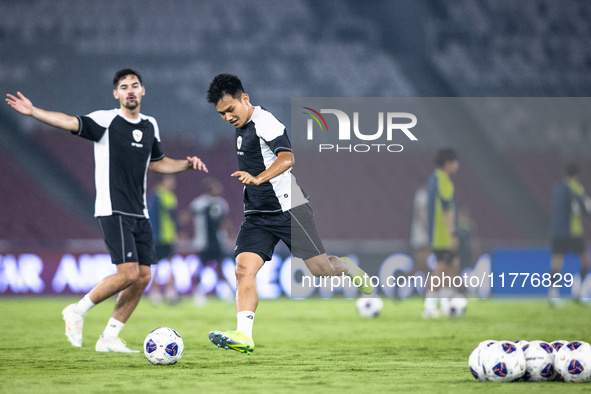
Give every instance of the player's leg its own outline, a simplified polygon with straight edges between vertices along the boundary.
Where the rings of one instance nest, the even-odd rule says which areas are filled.
[[[447,317],[450,315],[451,309],[450,304],[452,300],[458,297],[461,297],[461,288],[454,286],[453,279],[457,276],[459,276],[460,268],[460,260],[459,255],[453,254],[450,261],[446,261],[445,269],[442,275],[442,285],[439,291],[438,297],[439,299],[439,310],[442,316]]]
[[[439,294],[441,286],[441,280],[442,276],[445,271],[446,264],[445,261],[438,259],[436,265],[435,269],[431,272],[429,280],[425,285],[426,286],[425,293],[424,307],[422,316],[425,318],[433,318],[440,317],[441,315],[439,310],[440,298]]]
[[[125,258],[136,258],[138,262],[134,263],[126,262],[118,265],[119,272],[127,272],[127,279],[130,283],[123,289],[118,294],[113,313],[95,346],[95,350],[101,352],[111,352],[134,353],[139,352],[127,348],[126,343],[119,338],[119,334],[130,316],[136,308],[151,278],[151,272],[150,265],[156,262],[155,252],[152,235],[152,229],[148,219],[128,218],[129,228],[128,235],[129,239],[125,242],[124,254]]]
[[[562,269],[565,256],[569,249],[568,240],[561,237],[552,239],[552,251],[550,264],[551,284],[550,288],[548,290],[548,298],[551,306],[555,306],[559,305],[561,301],[560,299],[559,288],[554,286],[559,279],[559,274]]]
[[[316,228],[312,210],[309,204],[304,204],[290,210],[290,216],[289,227],[285,227],[285,232],[276,233],[290,248],[293,255],[303,259],[306,265],[312,274],[316,276],[339,276],[344,274],[353,279],[361,292],[365,294],[371,294],[374,289],[370,282],[368,275],[352,261],[346,257],[328,256],[325,252],[324,246]]]
[[[140,275],[140,268],[138,262],[130,262],[128,263],[122,263],[117,265],[117,272],[114,274],[107,277],[102,280],[88,293],[92,301],[97,304],[125,289],[136,283]]]
[[[136,263],[127,263],[119,265],[124,265],[135,264],[135,280],[118,294],[113,314],[109,320],[102,334],[96,343],[95,350],[101,352],[112,352],[135,353],[140,351],[128,349],[125,344],[118,336],[130,316],[137,306],[145,289],[150,282],[151,274],[150,267],[145,265],[140,265]]]
[[[127,322],[128,319],[136,308],[151,278],[151,273],[150,266],[146,265],[140,265],[136,264],[136,267],[139,267],[137,278],[130,286],[119,292],[116,302],[112,317],[123,323]]]
[[[431,249],[427,246],[423,246],[415,249],[413,254],[414,264],[414,272],[419,272],[426,273],[428,269],[427,262],[428,258],[431,253]]]
[[[369,276],[349,258],[345,257],[329,256],[325,253],[313,257],[307,258],[303,257],[305,255],[299,255],[295,248],[292,249],[294,256],[304,259],[304,262],[312,274],[319,277],[326,276],[339,276],[344,274],[351,278],[354,283],[362,293],[368,295],[372,293],[374,288],[371,284]]]
[[[554,286],[557,281],[558,281],[559,275],[558,275],[562,270],[565,254],[561,253],[553,253],[551,256],[551,285],[548,292],[549,301],[551,305],[559,305],[560,301],[559,287]]]
[[[77,303],[67,306],[62,312],[66,325],[66,335],[74,347],[81,347],[82,343],[82,338],[83,320],[87,313],[97,304],[132,285],[137,279],[139,274],[138,263],[125,263],[117,265],[117,273],[107,277],[102,280],[87,294]]]
[[[82,334],[84,317],[94,306],[129,286],[137,280],[139,273],[135,243],[131,232],[129,219],[118,215],[111,216],[98,218],[98,222],[113,263],[117,265],[117,272],[103,279],[77,303],[67,306],[62,312],[66,327],[66,335],[74,347],[82,347]]]
[[[250,252],[244,252],[237,256],[236,261],[236,280],[237,284],[236,291],[236,305],[238,313],[248,311],[255,312],[259,302],[256,281],[256,275],[264,263],[263,259],[258,254]]]
[[[349,264],[342,258],[334,256],[329,256],[325,253],[313,257],[304,259],[305,264],[314,276],[338,276],[349,271]]]
[[[451,298],[454,294],[453,290],[449,285],[454,275],[456,275],[459,268],[459,259],[451,250],[434,250],[433,252],[438,260],[435,268],[431,274],[429,280],[426,284],[423,317],[428,318],[435,318],[443,316],[440,309],[442,297]]]
[[[271,259],[275,247],[279,239],[267,230],[274,224],[262,217],[252,215],[246,217],[240,229],[236,242],[235,258],[236,262],[236,291],[237,325],[236,330],[221,331],[217,330],[210,331],[209,338],[212,343],[220,348],[236,350],[249,355],[254,349],[254,342],[252,338],[252,330],[256,309],[258,305],[258,294],[256,284],[256,275],[265,262]]]
[[[236,258],[236,294],[237,326],[236,330],[220,331],[215,330],[210,332],[209,337],[211,342],[220,348],[237,350],[243,353],[250,354],[254,349],[254,342],[252,339],[252,332],[255,314],[259,302],[256,280],[256,275],[264,263],[263,258],[256,253],[248,252],[242,252]]]

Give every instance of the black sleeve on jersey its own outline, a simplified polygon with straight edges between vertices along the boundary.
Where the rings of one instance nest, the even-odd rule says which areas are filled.
[[[283,151],[287,151],[291,152],[292,151],[290,142],[289,138],[287,134],[287,130],[284,130],[283,134],[281,136],[277,137],[270,141],[266,141],[266,142],[269,146],[275,155],[280,152]]]
[[[72,134],[75,134],[92,141],[97,142],[101,139],[105,132],[106,128],[99,125],[91,118],[87,116],[78,116],[79,124],[79,131],[72,131]]]
[[[150,161],[153,162],[158,161],[163,159],[165,155],[162,151],[161,147],[160,142],[159,140],[155,138],[152,147],[152,149]]]

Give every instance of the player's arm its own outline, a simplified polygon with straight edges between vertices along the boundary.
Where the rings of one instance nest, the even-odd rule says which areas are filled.
[[[444,220],[446,227],[451,235],[452,243],[451,248],[453,251],[457,251],[459,246],[459,240],[456,233],[455,218],[454,210],[448,209],[443,212]]]
[[[276,177],[288,170],[294,165],[294,158],[291,151],[282,151],[277,154],[277,159],[272,163],[270,167],[256,176],[254,176],[245,171],[236,171],[231,176],[238,178],[243,184],[254,185],[259,185]]]
[[[166,157],[164,157],[160,160],[154,161],[149,163],[149,169],[157,173],[166,174],[173,174],[185,171],[192,169],[195,170],[199,170],[208,173],[208,170],[205,164],[198,157],[194,156],[192,157],[187,157],[186,160],[177,160]]]
[[[32,102],[24,96],[21,92],[17,92],[17,97],[10,94],[7,94],[6,102],[16,111],[24,115],[31,116],[35,119],[51,126],[66,130],[74,131],[78,131],[80,126],[78,118],[63,113],[48,111],[33,106]]]
[[[449,209],[445,211],[444,210],[443,216],[444,214],[444,220],[446,227],[448,230],[450,234],[455,235],[455,219],[453,210]]]

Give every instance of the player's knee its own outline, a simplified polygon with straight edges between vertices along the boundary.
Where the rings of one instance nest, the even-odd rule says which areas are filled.
[[[249,265],[238,262],[237,261],[236,268],[236,280],[238,281],[256,277],[256,271],[252,269]]]
[[[137,282],[140,278],[140,273],[139,269],[135,270],[126,270],[125,272],[121,273],[123,277],[124,283],[126,287],[131,285]]]
[[[142,286],[147,287],[150,282],[151,278],[151,274],[150,270],[148,270],[145,272],[140,273],[139,277],[137,280]]]

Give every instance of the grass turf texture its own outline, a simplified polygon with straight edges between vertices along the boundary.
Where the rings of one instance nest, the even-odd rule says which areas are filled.
[[[375,319],[358,318],[354,300],[338,299],[291,300],[286,298],[261,301],[255,321],[255,352],[250,356],[215,348],[207,338],[210,329],[232,329],[236,326],[234,306],[217,300],[212,301],[202,308],[197,308],[188,300],[174,306],[152,306],[145,298],[121,333],[130,348],[141,350],[145,336],[153,329],[162,326],[172,327],[182,335],[186,350],[179,364],[172,366],[153,366],[140,354],[96,353],[94,346],[112,311],[113,301],[109,300],[95,307],[85,319],[83,348],[72,348],[65,336],[61,310],[75,299],[65,298],[6,297],[0,300],[0,328],[3,344],[0,354],[0,393],[80,393],[127,392],[222,393],[250,392],[265,393],[292,392],[296,393],[465,392],[553,392],[575,393],[591,390],[591,384],[543,383],[478,383],[471,377],[467,361],[473,347],[484,339],[511,340],[591,340],[591,307],[583,304],[566,303],[563,309],[551,309],[545,301],[512,301],[470,300],[467,315],[461,319],[425,320],[421,318],[422,300],[386,301],[381,316]]]

